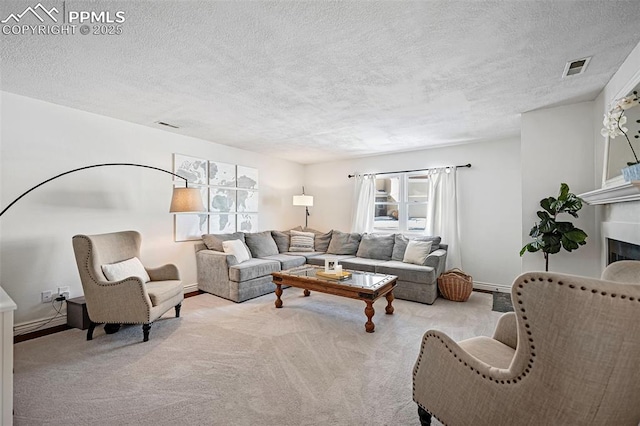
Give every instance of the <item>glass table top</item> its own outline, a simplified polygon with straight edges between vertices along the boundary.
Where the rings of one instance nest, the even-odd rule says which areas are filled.
[[[294,276],[308,278],[317,280],[337,285],[364,289],[377,290],[398,277],[397,276],[349,270],[348,272],[352,274],[349,278],[340,280],[322,277],[316,274],[318,271],[323,272],[325,268],[308,265],[304,265],[295,268],[279,272],[278,274],[283,275]]]

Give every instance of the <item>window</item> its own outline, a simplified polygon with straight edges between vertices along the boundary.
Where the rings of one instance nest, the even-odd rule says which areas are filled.
[[[403,231],[424,232],[426,228],[426,220],[428,200],[428,176],[423,173],[402,173],[376,178],[376,187],[374,217],[374,231]]]

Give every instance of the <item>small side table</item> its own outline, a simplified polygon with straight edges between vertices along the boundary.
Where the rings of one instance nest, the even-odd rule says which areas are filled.
[[[71,327],[78,328],[82,330],[88,329],[90,321],[87,311],[85,296],[75,298],[67,300],[67,325]]]

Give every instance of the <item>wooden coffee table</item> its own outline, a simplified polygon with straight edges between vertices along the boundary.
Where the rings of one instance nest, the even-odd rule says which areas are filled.
[[[282,308],[283,304],[281,298],[283,285],[304,289],[304,295],[309,297],[310,291],[314,291],[361,300],[365,302],[366,306],[364,311],[367,318],[365,325],[366,332],[374,332],[375,326],[372,320],[375,313],[373,302],[384,295],[388,303],[385,308],[386,314],[392,315],[394,311],[392,304],[393,298],[393,290],[396,285],[397,276],[354,271],[348,271],[353,275],[345,280],[338,280],[317,276],[316,272],[325,270],[323,268],[307,265],[283,271],[272,273],[273,282],[276,286],[276,295],[275,308]]]

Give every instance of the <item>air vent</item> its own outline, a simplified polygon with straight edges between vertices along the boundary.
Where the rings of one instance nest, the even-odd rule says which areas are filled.
[[[180,128],[178,126],[174,125],[161,121],[157,121],[156,123],[160,125],[176,129]]]
[[[563,74],[563,78],[571,76],[579,75],[584,73],[591,58],[592,57],[588,57],[580,59],[571,61],[566,63]]]

